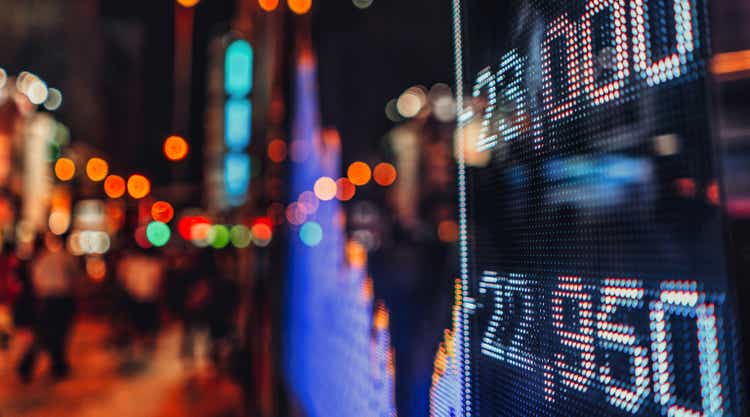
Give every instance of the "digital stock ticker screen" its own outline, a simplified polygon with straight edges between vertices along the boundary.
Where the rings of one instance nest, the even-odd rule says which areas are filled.
[[[744,415],[736,294],[727,266],[720,191],[722,186],[712,130],[709,6],[707,0],[454,0],[457,95],[463,102],[458,135],[463,149],[459,179],[462,264],[453,330],[438,356],[432,404],[434,415],[495,416],[736,416]],[[460,395],[443,385],[452,369],[459,376],[451,382]]]

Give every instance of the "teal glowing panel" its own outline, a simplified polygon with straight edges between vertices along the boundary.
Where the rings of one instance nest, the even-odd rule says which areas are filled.
[[[241,150],[247,147],[250,143],[252,120],[252,105],[250,101],[246,99],[229,99],[225,105],[225,144],[231,150]]]
[[[240,97],[248,95],[252,91],[253,83],[253,50],[250,44],[243,40],[236,40],[230,44],[226,51],[225,60],[225,91],[229,96]]]

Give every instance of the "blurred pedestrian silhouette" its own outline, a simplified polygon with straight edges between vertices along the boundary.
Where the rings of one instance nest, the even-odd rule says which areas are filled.
[[[146,364],[155,347],[156,340],[160,325],[160,316],[161,312],[159,300],[164,272],[163,262],[157,257],[145,252],[130,251],[123,256],[117,267],[117,277],[124,290],[126,300],[121,307],[125,309],[123,316],[128,318],[125,328],[126,336],[129,336],[128,356],[124,365],[127,367],[133,365],[140,367]]]
[[[34,338],[32,343],[22,358],[18,370],[21,380],[26,383],[31,381],[38,356],[43,350],[50,354],[52,366],[52,376],[57,380],[69,375],[69,366],[67,356],[67,340],[71,329],[74,315],[75,305],[72,293],[72,287],[77,268],[73,258],[65,251],[61,239],[49,232],[44,239],[44,245],[32,261],[31,270],[31,279],[34,301],[32,330]]]
[[[15,254],[14,246],[5,242],[0,258],[0,349],[7,349],[9,345],[10,340],[13,330],[13,315],[14,305],[22,291],[22,286],[18,276],[19,262]]]

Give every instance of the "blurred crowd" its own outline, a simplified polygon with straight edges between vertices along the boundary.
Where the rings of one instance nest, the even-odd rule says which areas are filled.
[[[35,384],[42,379],[61,381],[75,376],[76,369],[71,369],[71,333],[75,322],[88,320],[104,323],[109,332],[104,348],[115,352],[119,362],[115,367],[120,377],[125,378],[143,373],[152,365],[160,334],[167,328],[179,329],[181,361],[188,379],[185,386],[173,395],[188,395],[194,403],[204,395],[216,394],[208,406],[199,401],[190,412],[171,411],[171,415],[242,416],[248,392],[247,376],[250,358],[241,343],[238,322],[241,290],[234,279],[223,274],[220,265],[227,261],[215,253],[198,249],[190,253],[167,255],[133,245],[111,252],[106,260],[111,266],[112,277],[99,283],[97,303],[93,304],[80,288],[89,281],[79,258],[73,257],[66,249],[61,238],[50,233],[36,240],[32,252],[21,255],[10,243],[5,245],[0,256],[0,349],[8,350],[20,332],[31,333],[32,339],[13,366],[19,383],[25,385]],[[230,415],[216,407],[217,401],[233,405]],[[39,359],[43,354],[49,357],[49,367],[44,367]],[[172,401],[173,405],[188,406],[192,401]]]

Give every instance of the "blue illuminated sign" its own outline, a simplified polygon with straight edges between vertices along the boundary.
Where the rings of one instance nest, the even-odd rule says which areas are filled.
[[[230,98],[225,105],[225,144],[230,150],[239,151],[244,149],[249,145],[251,137],[251,128],[252,106],[250,100],[244,98],[240,99],[234,98]]]
[[[250,182],[251,161],[249,155],[242,153],[231,152],[225,155],[224,166],[224,179],[225,187],[231,203],[236,204],[241,204],[244,200],[246,196]]]
[[[228,96],[224,106],[224,141],[229,153],[225,155],[224,168],[225,190],[230,204],[237,206],[245,202],[250,183],[250,170],[251,166],[250,157],[244,152],[250,143],[252,132],[252,103],[249,96],[252,91],[253,83],[253,49],[247,41],[239,39],[233,41],[227,48],[225,54],[225,66],[224,83],[225,91]]]
[[[227,95],[234,97],[242,97],[250,94],[253,86],[253,49],[247,41],[239,39],[232,42],[226,51],[225,58],[225,90]]]

